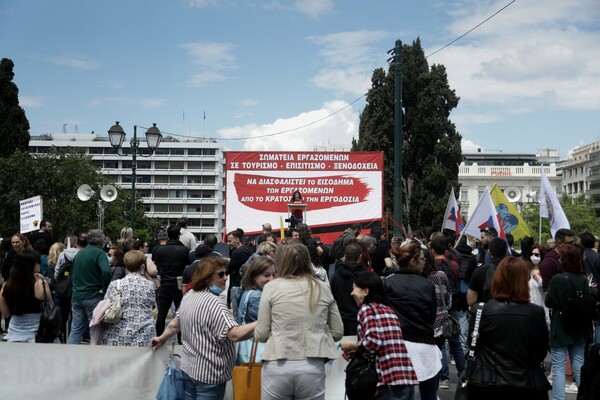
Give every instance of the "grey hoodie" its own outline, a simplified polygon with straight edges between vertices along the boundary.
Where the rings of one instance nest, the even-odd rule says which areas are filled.
[[[65,261],[65,255],[69,260],[73,260],[75,256],[80,249],[75,247],[71,247],[71,248],[66,249],[60,254],[55,268],[54,274],[55,280],[56,278],[57,280],[60,269]]]

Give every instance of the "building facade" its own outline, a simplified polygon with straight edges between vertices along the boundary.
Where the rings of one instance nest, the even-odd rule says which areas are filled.
[[[224,155],[222,147],[214,141],[205,139],[180,140],[167,136],[162,141],[154,153],[150,157],[137,156],[136,181],[136,190],[143,200],[146,217],[162,219],[165,224],[174,223],[182,216],[188,217],[188,229],[201,240],[208,234],[221,234],[223,229],[224,213]],[[70,147],[83,148],[104,176],[114,183],[120,189],[131,190],[132,174],[132,158],[128,141],[124,142],[120,156],[111,145],[107,136],[100,136],[92,134],[46,134],[31,137],[29,148],[30,153],[45,153],[52,145],[59,148]],[[140,149],[145,150],[145,138],[140,138]]]
[[[557,194],[561,191],[561,178],[557,173],[556,161],[558,161],[558,155],[546,154],[541,155],[545,164],[540,163],[540,155],[532,154],[504,153],[492,153],[478,152],[476,153],[463,153],[463,160],[460,165],[458,178],[461,185],[459,199],[462,213],[470,217],[486,187],[490,189],[495,183],[503,191],[507,198],[518,206],[528,202],[538,202],[539,198],[541,175],[541,168],[543,168],[552,186]]]

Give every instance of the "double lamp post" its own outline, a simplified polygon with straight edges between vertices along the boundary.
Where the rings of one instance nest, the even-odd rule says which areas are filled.
[[[136,199],[136,179],[137,156],[150,157],[159,146],[162,140],[162,135],[155,122],[145,133],[147,146],[149,151],[145,153],[140,147],[140,142],[137,137],[137,130],[138,126],[134,124],[133,136],[130,142],[130,153],[132,157],[131,174],[131,194],[130,225],[133,231],[135,229]],[[121,148],[126,135],[123,129],[119,124],[119,121],[108,130],[110,144],[116,149],[119,156],[126,155],[118,152]]]

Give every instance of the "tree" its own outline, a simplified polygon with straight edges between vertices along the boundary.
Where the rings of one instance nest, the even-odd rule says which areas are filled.
[[[461,138],[450,119],[450,113],[458,104],[459,99],[453,90],[449,88],[445,66],[439,65],[429,66],[418,38],[412,45],[403,45],[403,74],[402,78],[403,128],[402,180],[403,184],[403,213],[405,224],[410,230],[418,228],[427,232],[437,230],[441,227],[444,211],[451,188],[459,192],[458,175],[458,166],[461,160]],[[384,152],[384,205],[386,209],[393,209],[394,133],[394,65],[391,65],[387,74],[380,68],[374,71],[372,77],[372,87],[367,94],[367,103],[361,115],[358,140],[353,140],[352,149],[356,151],[371,151],[378,150]]]
[[[0,62],[0,143],[3,143],[0,147],[0,157],[5,157],[11,155],[17,150],[26,151],[30,140],[29,129],[30,127],[23,108],[19,106],[18,91],[16,84],[12,82],[14,75],[13,71],[14,63],[9,59],[3,58]]]
[[[572,230],[577,234],[587,231],[597,236],[600,235],[600,226],[596,220],[593,199],[586,199],[584,194],[574,198],[569,197],[565,192],[559,200]],[[531,233],[534,237],[537,243],[539,240],[539,228],[540,224],[539,211],[539,203],[523,203],[522,210],[522,216]],[[541,244],[545,244],[547,240],[551,238],[551,234],[548,220],[542,218]]]

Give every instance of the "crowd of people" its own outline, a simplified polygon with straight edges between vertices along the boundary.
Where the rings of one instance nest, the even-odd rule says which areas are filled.
[[[528,237],[520,240],[520,251],[515,251],[513,237],[500,238],[493,229],[482,229],[480,238],[455,237],[453,232],[435,232],[428,237],[419,232],[388,241],[382,228],[374,226],[367,235],[360,224],[351,225],[330,246],[323,243],[305,223],[287,230],[283,240],[273,233],[270,223],[262,224],[263,233],[250,238],[239,228],[226,234],[229,255],[216,251],[217,237],[209,234],[201,243],[188,231],[186,218],[158,233],[154,242],[136,239],[131,228],[125,227],[116,241],[110,242],[98,228],[54,243],[51,222],[43,221],[40,231],[30,236],[15,234],[4,244],[0,306],[6,331],[4,342],[34,342],[43,301],[59,305],[65,326],[55,343],[79,344],[89,339],[96,345],[158,347],[173,339],[183,345],[181,368],[184,374],[186,398],[195,399],[207,395],[222,399],[235,364],[248,362],[249,349],[258,342],[256,360],[262,363],[262,399],[325,398],[325,363],[341,357],[347,360],[360,356],[370,360],[378,377],[373,399],[414,399],[416,387],[422,400],[437,400],[439,391],[450,389],[450,358],[454,363],[459,384],[465,381],[471,398],[504,399],[508,397],[563,400],[566,394],[586,389],[581,374],[588,344],[600,343],[600,321],[591,319],[586,323],[565,323],[571,298],[598,299],[600,264],[596,238],[586,231],[578,235],[567,229],[557,231],[552,243],[543,245]],[[117,322],[103,322],[97,310],[119,300],[123,312]],[[457,321],[460,333],[449,335],[446,328],[450,319]],[[552,371],[543,369],[549,351]]]

